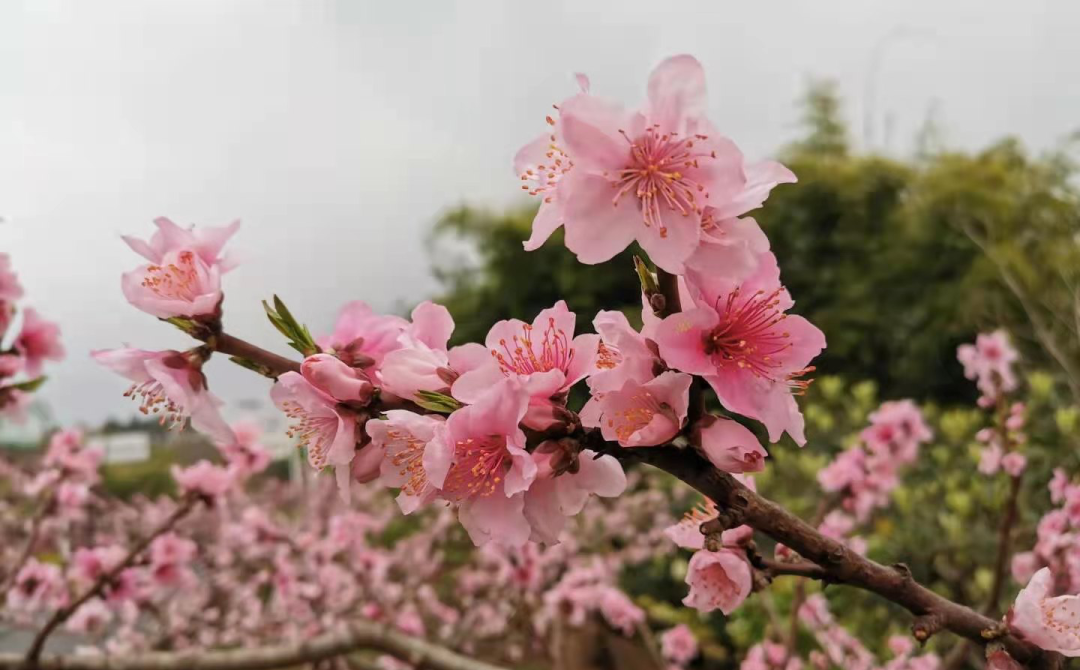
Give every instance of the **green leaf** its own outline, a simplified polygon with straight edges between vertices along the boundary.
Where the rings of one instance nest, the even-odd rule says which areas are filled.
[[[646,296],[651,296],[659,291],[655,276],[644,261],[638,255],[633,256],[636,271],[641,285],[642,291]]]
[[[281,299],[277,295],[273,295],[273,308],[264,299],[263,306],[268,318],[274,327],[289,340],[288,344],[303,355],[308,356],[322,351],[315,342],[308,328],[298,322]]]
[[[43,385],[46,380],[46,376],[41,376],[34,379],[10,385],[8,388],[13,388],[25,392],[31,392],[35,391]]]
[[[450,396],[440,393],[432,391],[419,391],[415,397],[416,404],[430,411],[448,414],[464,406],[460,402]]]

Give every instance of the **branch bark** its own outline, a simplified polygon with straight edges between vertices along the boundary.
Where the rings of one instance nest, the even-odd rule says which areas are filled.
[[[301,665],[333,658],[364,649],[381,651],[416,666],[437,670],[504,670],[499,667],[463,656],[453,651],[372,622],[356,621],[344,632],[319,636],[300,643],[257,648],[210,651],[155,652],[124,656],[62,656],[41,658],[34,664],[19,656],[11,654],[0,655],[0,670],[267,670]]]
[[[300,372],[300,362],[281,356],[223,332],[215,335],[211,335],[203,339],[214,351],[247,360],[260,365],[272,372],[275,377],[290,371]]]

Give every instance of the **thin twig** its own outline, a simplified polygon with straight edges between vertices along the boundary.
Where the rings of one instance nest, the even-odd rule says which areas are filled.
[[[57,610],[35,637],[25,657],[26,666],[32,668],[37,665],[45,644],[49,636],[84,604],[92,598],[100,595],[123,571],[131,566],[143,551],[147,549],[154,539],[172,529],[176,523],[189,513],[200,500],[198,496],[188,495],[168,518],[148,535],[134,545],[121,562],[101,575],[88,589],[66,606]]]

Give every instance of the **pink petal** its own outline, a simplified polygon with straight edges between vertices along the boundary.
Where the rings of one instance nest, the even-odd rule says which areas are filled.
[[[704,70],[699,61],[690,55],[680,55],[666,59],[655,68],[650,76],[648,84],[648,114],[650,122],[658,124],[663,132],[673,132],[684,136],[687,132],[687,122],[705,116],[707,102],[706,87]]]
[[[709,355],[705,352],[704,341],[709,332],[719,324],[719,318],[715,311],[708,308],[699,308],[674,314],[665,318],[657,328],[656,339],[661,357],[670,367],[692,374],[704,375],[715,374],[716,368]]]
[[[463,502],[459,509],[459,519],[475,545],[480,546],[494,541],[505,546],[516,547],[524,545],[529,539],[531,532],[530,526],[524,514],[524,493],[518,494],[508,498],[496,493],[489,496],[475,498]]]
[[[587,174],[583,171],[575,170],[565,178],[573,195],[567,200],[565,208],[565,241],[568,248],[577,255],[579,261],[586,264],[595,264],[609,260],[632,243],[643,225],[640,212],[631,201],[624,199],[617,204],[612,201],[616,192],[606,178]]]
[[[617,497],[623,493],[627,484],[625,473],[619,461],[610,455],[605,455],[595,459],[595,453],[590,450],[583,450],[579,455],[579,470],[577,474],[573,475],[575,483],[584,490],[602,497]]]
[[[409,330],[410,334],[419,341],[436,350],[446,351],[448,341],[453,332],[455,325],[452,317],[446,307],[429,301],[425,301],[416,307],[411,314],[412,324]]]
[[[522,243],[525,251],[533,251],[541,247],[558,228],[563,225],[564,219],[563,209],[558,200],[559,196],[555,194],[550,202],[546,200],[542,202],[532,223],[532,231],[529,239]]]
[[[700,217],[696,214],[685,217],[668,209],[668,215],[664,217],[665,226],[662,230],[657,226],[640,225],[637,235],[638,242],[657,266],[673,274],[683,274],[684,264],[698,246],[701,238],[701,230]],[[626,206],[623,202],[619,206]]]

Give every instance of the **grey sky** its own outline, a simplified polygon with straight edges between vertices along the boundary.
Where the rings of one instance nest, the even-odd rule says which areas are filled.
[[[361,297],[379,308],[422,298],[433,289],[422,239],[441,209],[465,201],[499,206],[520,198],[509,160],[518,147],[543,129],[548,106],[574,90],[572,72],[589,73],[594,92],[637,103],[650,68],[667,54],[693,52],[707,67],[713,120],[752,157],[764,157],[795,134],[795,100],[810,75],[838,79],[859,138],[868,99],[872,100],[876,146],[903,152],[930,109],[936,107],[950,144],[974,148],[1010,133],[1041,149],[1080,127],[1080,3],[960,1],[710,2],[398,2],[48,1],[0,2],[0,216],[0,250],[11,251],[32,305],[62,325],[70,360],[53,367],[45,395],[61,420],[96,421],[135,409],[121,394],[125,383],[86,360],[89,349],[126,343],[151,349],[186,345],[183,337],[123,303],[118,275],[140,261],[118,238],[119,233],[151,234],[153,217],[166,214],[178,222],[219,225],[240,217],[245,224],[233,244],[246,262],[226,278],[228,330],[281,350],[257,302],[276,290],[319,331],[329,325],[340,302]],[[210,370],[214,389],[228,400],[261,395],[262,382],[220,360]]]

